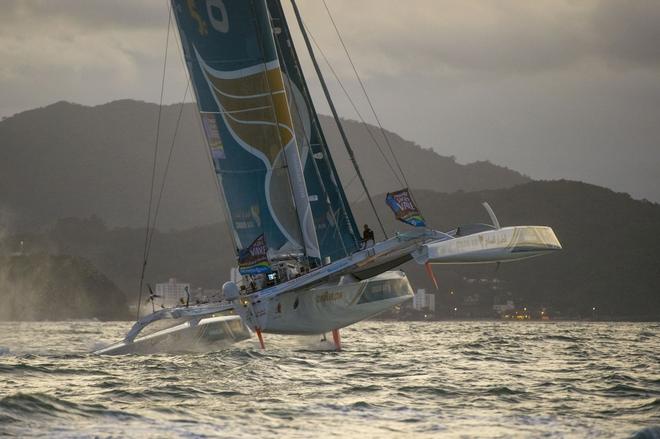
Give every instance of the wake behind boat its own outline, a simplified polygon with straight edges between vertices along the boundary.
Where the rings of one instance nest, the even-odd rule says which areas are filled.
[[[199,345],[211,350],[246,337],[253,330],[264,348],[263,333],[296,334],[323,334],[331,331],[337,350],[341,347],[339,329],[373,316],[412,298],[412,288],[404,272],[393,270],[412,259],[425,266],[432,277],[431,263],[509,262],[550,252],[562,248],[549,227],[522,226],[501,228],[491,208],[486,203],[493,225],[466,225],[445,233],[428,227],[408,188],[387,195],[387,203],[400,221],[415,228],[389,238],[381,222],[316,60],[295,1],[291,1],[300,31],[351,161],[386,239],[377,243],[372,232],[360,233],[323,134],[280,0],[172,0],[172,7],[212,164],[219,184],[238,263],[230,279],[222,286],[223,300],[217,303],[164,310],[139,319],[122,342],[96,352],[111,355],[118,353],[195,350]],[[147,326],[170,321],[170,327],[139,337]]]

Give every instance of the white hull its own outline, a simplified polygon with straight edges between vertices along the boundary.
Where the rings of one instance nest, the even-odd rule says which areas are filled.
[[[126,354],[148,354],[166,352],[174,353],[181,352],[207,352],[221,349],[242,340],[249,339],[251,335],[250,331],[242,322],[240,316],[233,315],[229,316],[208,317],[198,320],[189,320],[171,327],[137,338],[133,341],[124,341],[93,352],[97,354],[113,355]]]
[[[413,298],[413,291],[404,273],[399,271],[390,271],[363,281],[344,282],[325,283],[309,289],[289,292],[268,300],[263,308],[265,312],[261,319],[263,332],[285,334],[320,334],[344,327],[378,314]]]
[[[458,236],[452,239],[425,244],[414,258],[422,262],[437,264],[483,263],[494,262],[506,262],[529,258],[557,251],[563,249],[551,228],[539,226],[517,226],[515,227],[508,227],[471,234],[467,236]]]

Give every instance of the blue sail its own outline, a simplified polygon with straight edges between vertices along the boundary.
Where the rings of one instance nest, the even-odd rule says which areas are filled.
[[[275,41],[284,74],[285,87],[287,88],[292,117],[301,158],[322,257],[329,256],[333,259],[339,259],[359,249],[359,233],[330,153],[304,77],[280,0],[267,0],[275,37]]]
[[[262,234],[271,253],[303,252],[311,258],[321,258],[313,215],[296,138],[280,63],[265,0],[172,0],[187,67],[194,87],[203,127],[230,216],[237,246],[243,250]]]

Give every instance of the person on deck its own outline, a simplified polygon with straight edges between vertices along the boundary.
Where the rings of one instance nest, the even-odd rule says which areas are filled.
[[[375,239],[374,232],[371,230],[367,224],[364,225],[363,233],[363,237],[362,241],[363,245],[363,249],[370,247],[369,242],[371,242],[371,246],[375,245]]]

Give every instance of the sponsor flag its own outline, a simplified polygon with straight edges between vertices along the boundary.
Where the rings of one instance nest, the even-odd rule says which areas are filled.
[[[413,201],[407,188],[387,194],[386,198],[386,202],[390,208],[395,212],[396,219],[403,222],[416,227],[426,227],[424,219]]]
[[[267,256],[267,249],[264,233],[258,237],[246,248],[239,251],[239,256],[238,261],[240,274],[245,275],[249,275],[262,273],[266,273],[271,271],[269,262]]]

